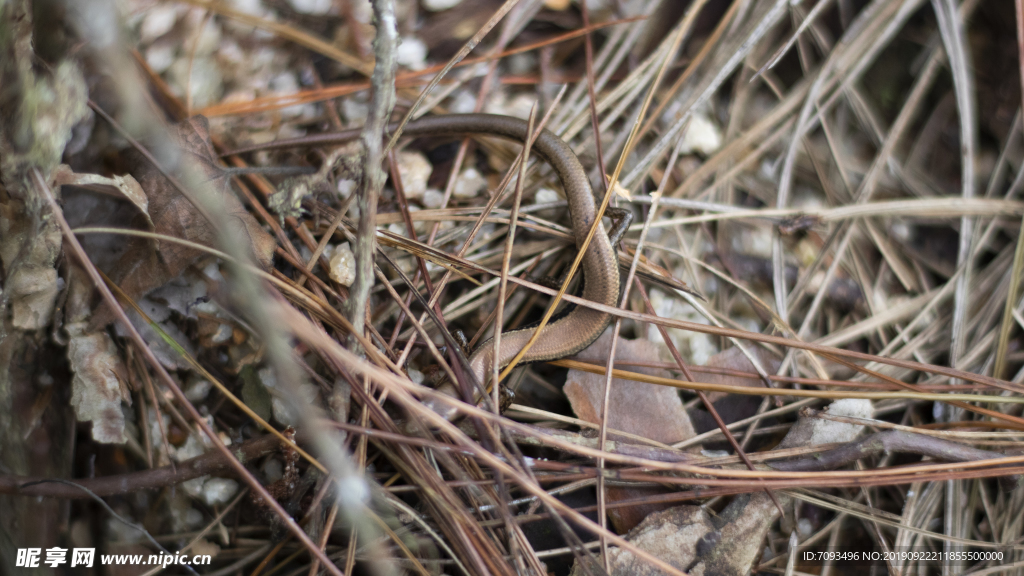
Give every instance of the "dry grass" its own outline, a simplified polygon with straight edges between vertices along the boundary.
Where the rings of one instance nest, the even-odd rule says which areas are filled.
[[[213,574],[351,574],[355,570],[436,574],[564,573],[575,556],[583,573],[601,573],[613,545],[631,551],[647,565],[677,575],[683,569],[628,541],[608,524],[607,511],[644,502],[703,505],[719,513],[735,494],[764,494],[768,501],[753,570],[765,573],[852,573],[850,562],[792,562],[806,549],[1001,551],[1002,561],[898,561],[875,565],[902,574],[1024,572],[1024,488],[1004,479],[1024,472],[1022,309],[1024,142],[1020,112],[1020,55],[1009,47],[1022,6],[968,1],[696,1],[684,11],[670,1],[622,2],[645,14],[556,12],[526,0],[505,3],[467,2],[462,20],[478,32],[445,66],[398,74],[394,119],[447,113],[462,94],[480,103],[526,93],[537,103],[536,120],[570,143],[605,190],[604,204],[630,207],[640,218],[620,245],[625,292],[613,328],[626,337],[661,337],[682,347],[664,353],[666,377],[640,375],[627,361],[599,366],[564,361],[524,367],[511,375],[521,394],[509,412],[496,415],[497,393],[454,425],[419,403],[423,397],[455,402],[410,380],[429,365],[457,380],[465,357],[447,330],[456,325],[477,330],[474,341],[556,310],[549,297],[580,305],[567,278],[557,291],[530,280],[573,268],[562,204],[529,203],[554,177],[541,163],[519,162],[520,146],[469,137],[437,157],[433,183],[444,187],[444,207],[421,210],[403,194],[391,149],[426,149],[393,137],[381,153],[392,180],[381,199],[376,249],[351,216],[352,203],[325,193],[304,199],[305,211],[282,218],[265,210],[271,194],[296,182],[270,174],[234,174],[233,187],[277,242],[274,271],[250,266],[246,241],[227,225],[212,184],[184,166],[171,166],[221,239],[220,251],[189,243],[232,267],[221,321],[237,334],[233,344],[205,350],[194,320],[180,319],[196,353],[187,370],[167,371],[139,333],[120,339],[143,432],[129,442],[133,469],[156,468],[159,486],[179,435],[203,430],[229,459],[217,433],[240,440],[240,429],[281,428],[246,395],[243,365],[274,367],[280,397],[299,411],[303,488],[274,499],[251,470],[237,463],[233,473],[256,491],[283,522],[238,514],[239,502],[203,508],[203,530],[167,534],[168,522],[151,518],[146,528],[167,547],[215,540],[222,546]],[[117,102],[125,132],[148,143],[170,141],[140,93],[154,92],[166,116],[181,119],[197,108],[213,119],[211,137],[224,153],[253,133],[341,129],[342,99],[363,103],[373,65],[358,49],[359,26],[347,17],[331,17],[356,43],[328,42],[290,9],[277,21],[240,13],[222,4],[188,0],[208,18],[254,26],[282,41],[273,48],[307,62],[313,54],[341,64],[308,67],[337,76],[290,94],[194,106],[136,53],[97,44],[86,23],[81,33],[96,74],[112,79],[102,95]],[[680,388],[689,409],[712,422],[698,436],[669,444],[617,430],[572,418],[557,383],[566,367]],[[851,442],[799,448],[778,443],[799,417],[858,424],[904,443],[872,452]],[[349,290],[326,275],[326,245],[360,240],[369,302],[351,307]],[[324,153],[265,152],[225,158],[228,166],[320,164]],[[452,195],[465,166],[490,167],[491,204]],[[810,410],[842,398],[872,399],[875,420],[845,419]],[[836,471],[763,465],[810,457],[827,448],[851,452]],[[705,368],[700,357],[736,346],[752,359],[754,369]],[[710,123],[721,127],[720,145],[697,153],[682,136]],[[191,371],[216,384],[218,395],[193,403],[180,389]],[[670,488],[661,495],[616,503],[610,489],[652,485]],[[83,480],[97,495],[120,501],[122,514],[142,518],[147,506]],[[248,343],[251,357],[230,369],[218,358]],[[71,229],[61,217],[67,240],[112,232],[110,228]],[[340,168],[321,171],[311,187],[353,176]],[[313,120],[280,113],[300,103],[319,112]],[[112,305],[119,288],[110,293],[93,265],[85,265]],[[573,23],[591,34],[549,29],[550,21]],[[82,497],[74,488],[49,487],[47,496]],[[303,401],[306,382],[314,385],[319,402]],[[76,172],[105,171],[98,163],[76,165]],[[762,397],[744,411],[738,395]],[[29,492],[9,478],[0,490]],[[525,52],[530,68],[509,64]],[[75,508],[72,522],[94,513]],[[572,79],[566,90],[550,78]],[[692,452],[698,446],[730,454]]]

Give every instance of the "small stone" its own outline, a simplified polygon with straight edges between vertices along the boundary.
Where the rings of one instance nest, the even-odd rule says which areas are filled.
[[[680,154],[690,154],[695,152],[707,156],[719,149],[722,143],[722,135],[721,131],[706,114],[698,113],[693,115],[686,129],[680,150]]]
[[[337,181],[337,189],[339,197],[344,200],[349,198],[356,189],[358,183],[354,180],[348,179],[342,179]]]
[[[177,20],[177,8],[170,4],[155,6],[148,11],[143,19],[139,30],[140,40],[144,43],[148,43],[162,36],[171,30],[174,26]]]
[[[227,504],[238,491],[238,484],[235,480],[223,478],[210,478],[203,484],[202,493],[202,499],[206,504],[211,506]]]
[[[355,278],[355,262],[354,255],[348,243],[346,242],[336,247],[330,259],[330,266],[329,275],[331,279],[345,286],[351,286]]]
[[[145,59],[148,66],[156,73],[161,74],[170,68],[173,64],[175,60],[175,47],[173,43],[157,42],[145,50]]]
[[[471,92],[467,90],[461,90],[452,97],[449,109],[451,113],[471,113],[475,111],[476,103],[477,100],[475,95]]]
[[[400,152],[397,159],[398,170],[400,175],[404,192],[407,199],[420,199],[427,189],[427,183],[434,168],[424,154],[417,152]]]
[[[535,204],[546,204],[558,202],[561,198],[556,191],[548,188],[540,188],[535,194]]]
[[[453,191],[453,195],[458,198],[472,198],[477,196],[480,192],[486,188],[486,179],[474,168],[468,168],[461,173],[456,181]]]
[[[407,38],[403,38],[397,50],[396,57],[398,64],[406,67],[412,70],[420,70],[426,67],[426,60],[428,49],[425,43],[419,39],[412,36]]]
[[[282,72],[270,80],[269,89],[273,92],[275,96],[291,96],[299,92],[300,86],[296,75],[290,72]],[[290,118],[295,118],[304,116],[312,106],[300,104],[281,108],[279,112],[282,116]]]
[[[444,192],[436,189],[428,188],[425,192],[421,200],[421,204],[426,208],[431,209],[439,209],[443,206],[444,198]]]
[[[229,0],[228,3],[230,7],[237,11],[252,15],[261,15],[266,11],[261,0]]]
[[[306,14],[323,15],[328,14],[332,9],[334,2],[333,0],[287,0],[293,9],[300,13]]]
[[[200,22],[202,28],[199,33],[198,40],[195,44],[195,52],[197,56],[213,56],[219,49],[223,35],[219,22],[215,19],[207,18]]]
[[[460,4],[463,0],[422,0],[423,7],[427,10],[436,12],[450,9]]]
[[[262,467],[264,478],[268,483],[274,483],[284,476],[283,464],[280,459],[272,458],[266,461]]]
[[[187,399],[193,402],[200,402],[207,397],[212,386],[211,382],[205,379],[198,379],[190,382],[187,386],[184,392]]]

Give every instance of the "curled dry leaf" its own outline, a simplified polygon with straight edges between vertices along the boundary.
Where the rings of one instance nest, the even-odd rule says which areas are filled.
[[[121,444],[127,441],[124,416],[121,410],[122,388],[116,373],[125,373],[115,344],[106,332],[84,333],[85,324],[68,325],[68,330],[72,335],[68,344],[68,358],[73,372],[71,404],[79,421],[92,421],[92,437],[96,442]]]
[[[115,195],[126,199],[136,206],[145,219],[150,230],[154,231],[155,227],[149,214],[149,200],[141,185],[129,174],[107,177],[95,174],[81,173],[75,173],[69,166],[61,164],[54,173],[54,184],[59,185],[75,186],[88,189],[102,194]]]
[[[228,218],[222,225],[240,227],[242,236],[248,239],[252,253],[263,267],[270,267],[276,242],[246,210],[232,192],[223,178],[210,142],[206,118],[199,116],[188,120],[179,125],[177,133],[178,146],[194,160],[193,165],[201,167],[204,179],[210,182],[211,187],[222,192],[221,196]],[[128,250],[114,268],[110,276],[127,295],[137,300],[177,276],[201,257],[204,252],[175,243],[158,241],[156,250],[149,241],[130,237]],[[145,163],[139,178],[148,203],[150,218],[157,233],[213,247],[217,240],[217,231],[195,207],[159,171]],[[93,327],[103,326],[112,320],[112,314],[104,308],[98,311],[91,323]]]
[[[48,325],[52,316],[54,304],[58,292],[57,273],[56,269],[46,266],[20,266],[13,271],[7,281],[6,286],[12,309],[12,326],[22,330],[36,330]]]
[[[49,324],[53,313],[53,306],[58,293],[57,273],[54,266],[61,244],[61,233],[54,223],[41,218],[25,217],[28,204],[10,196],[8,203],[0,203],[0,260],[8,275],[3,290],[3,299],[10,303],[12,325],[19,330],[37,330]]]

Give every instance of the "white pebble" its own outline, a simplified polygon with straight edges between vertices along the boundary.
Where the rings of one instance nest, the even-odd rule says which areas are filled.
[[[222,444],[226,446],[230,446],[233,442],[230,436],[224,431],[219,431],[217,434]]]
[[[235,10],[252,15],[259,15],[263,14],[265,10],[262,3],[262,0],[229,0],[228,4]]]
[[[202,495],[203,501],[210,506],[227,504],[238,491],[238,484],[234,479],[218,478],[210,478],[203,484]]]
[[[422,0],[423,7],[427,10],[436,12],[450,9],[456,6],[462,2],[462,0]]]
[[[177,9],[172,5],[168,4],[166,5],[157,5],[148,11],[142,21],[139,32],[140,36],[140,40],[144,43],[148,43],[162,36],[171,30],[175,25],[177,18]]]
[[[267,460],[261,468],[265,479],[267,482],[272,483],[283,477],[283,464],[280,459],[273,458],[268,460]]]
[[[203,29],[199,36],[199,40],[196,46],[196,54],[205,56],[216,57],[222,43],[223,33],[222,29],[218,21],[214,19],[208,19],[205,24]]]
[[[722,143],[722,132],[705,113],[696,113],[691,119],[686,129],[681,147],[681,154],[690,154],[695,152],[705,155],[709,155],[718,150]]]
[[[476,96],[468,90],[461,90],[452,97],[449,107],[450,112],[455,113],[471,113],[475,111],[476,103]]]
[[[145,50],[145,59],[148,66],[155,72],[161,74],[170,68],[173,64],[175,60],[175,47],[173,43],[157,42]]]
[[[342,179],[337,181],[337,188],[338,194],[341,199],[348,199],[356,189],[358,183],[354,180],[348,179]]]
[[[557,202],[561,199],[558,193],[554,190],[547,188],[540,188],[535,194],[535,204],[547,204]]]
[[[413,37],[403,38],[397,50],[396,57],[398,64],[406,67],[412,70],[420,70],[426,67],[426,60],[428,49],[425,43],[420,39]]]
[[[290,96],[296,94],[300,89],[300,85],[295,74],[288,72],[282,72],[271,79],[269,86],[270,90],[277,96]],[[282,116],[290,118],[302,117],[306,111],[308,105],[294,105],[280,109],[279,112]]]
[[[217,50],[216,55],[217,60],[223,65],[231,66],[233,69],[247,63],[248,55],[233,38],[228,37],[223,40]]]
[[[458,198],[472,198],[478,195],[486,186],[486,179],[474,168],[468,168],[461,173],[456,181],[453,191],[453,195]]]
[[[278,74],[271,78],[269,85],[270,89],[276,93],[287,95],[298,91],[299,87],[299,83],[295,74],[290,72],[285,71]]]
[[[329,275],[331,279],[345,286],[351,286],[355,278],[355,262],[354,255],[348,243],[346,242],[336,247],[330,259],[330,266]]]
[[[420,203],[426,208],[431,209],[438,209],[443,206],[444,196],[444,192],[433,188],[429,188],[425,191]]]
[[[433,168],[429,161],[421,152],[402,152],[398,154],[397,163],[406,199],[421,199],[427,188],[427,183],[432,172]]]
[[[198,379],[190,382],[184,392],[187,399],[193,402],[199,402],[203,400],[207,397],[212,386],[211,382],[205,379]]]
[[[300,13],[322,15],[329,13],[334,3],[333,0],[288,0],[293,9]]]

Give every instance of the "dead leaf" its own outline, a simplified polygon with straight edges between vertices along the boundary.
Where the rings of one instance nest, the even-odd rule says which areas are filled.
[[[775,504],[764,491],[736,496],[721,512],[713,517],[702,507],[686,505],[651,514],[627,535],[627,539],[639,548],[692,575],[711,575],[742,576],[750,573],[755,562],[761,557],[764,539],[779,513]],[[791,448],[854,440],[864,427],[814,418],[802,415],[779,446]],[[611,548],[608,553],[612,576],[627,575],[657,575],[664,574],[621,548]],[[866,418],[871,416],[871,401],[859,399],[844,399],[831,404],[828,409],[829,414]],[[789,507],[793,499],[782,492],[774,492],[783,508]],[[583,573],[577,561],[572,571],[574,575]]]
[[[271,265],[276,242],[249,213],[227,186],[227,182],[223,179],[209,137],[207,120],[199,115],[179,124],[177,135],[179,147],[195,161],[212,187],[223,192],[221,196],[228,218],[224,225],[239,227],[242,235],[248,239],[252,253],[263,267]],[[148,240],[130,237],[128,249],[109,275],[131,299],[137,300],[174,278],[205,254],[201,251],[175,243],[158,241],[156,251]],[[150,219],[157,233],[182,239],[212,247],[216,245],[217,232],[201,213],[158,170],[144,163],[139,180],[147,198]],[[98,311],[90,325],[95,328],[109,323],[113,318],[112,313],[104,307]]]
[[[56,269],[44,266],[22,266],[15,269],[8,279],[6,286],[11,303],[13,327],[23,330],[32,330],[39,329],[49,324],[58,290],[57,275]]]
[[[753,378],[748,378],[724,374],[717,374],[705,372],[694,372],[694,380],[701,383],[756,387],[763,387],[764,385],[758,376],[755,367],[739,348],[732,347],[711,356],[706,363],[706,367],[723,369],[754,374]],[[774,374],[781,364],[780,360],[765,349],[758,346],[748,346],[748,350],[757,360],[767,373]],[[708,392],[707,396],[711,402],[716,402],[729,394],[721,392]]]
[[[608,427],[667,444],[678,442],[693,437],[695,432],[681,399],[675,389],[651,384],[613,378],[611,385]],[[583,420],[597,424],[601,422],[601,406],[604,394],[605,376],[570,369],[564,390],[576,415]],[[616,350],[616,361],[636,363],[659,363],[659,346],[645,339],[627,340],[620,338]],[[620,534],[635,526],[649,514],[665,506],[635,506],[612,510],[609,515]],[[589,347],[575,357],[579,360],[604,364],[609,356],[612,333],[610,329]],[[664,492],[659,488],[608,488],[609,501],[635,498]],[[663,370],[632,367],[635,371],[651,375],[667,375]]]
[[[714,532],[715,528],[710,516],[705,510],[697,506],[680,506],[652,514],[627,534],[626,539],[642,550],[649,553],[681,570],[686,570],[696,558],[698,544],[705,535]],[[610,575],[654,575],[663,573],[631,553],[618,547],[609,549]],[[577,561],[571,574],[575,576],[584,574]]]
[[[639,548],[691,575],[742,576],[749,574],[753,565],[761,556],[765,536],[778,514],[778,510],[770,498],[763,492],[737,495],[721,513],[712,517],[704,507],[688,505],[676,507],[650,515],[627,535],[626,539]],[[665,574],[622,548],[609,548],[610,575],[615,576],[654,576]],[[791,498],[782,494],[777,496],[784,507],[791,503]],[[576,575],[584,573],[577,562],[571,574]]]
[[[851,442],[864,431],[864,426],[818,418],[809,418],[802,415],[780,443],[779,448],[789,448],[836,443],[844,443]],[[834,401],[824,409],[825,413],[833,416],[869,419],[873,417],[873,401],[866,399],[858,399],[848,398]]]
[[[156,229],[149,215],[149,200],[141,185],[129,174],[106,177],[97,174],[79,173],[73,172],[69,166],[61,164],[54,173],[54,184],[59,185],[64,185],[80,187],[104,194],[112,195],[126,199],[136,206],[145,219],[150,230]]]
[[[73,372],[71,404],[79,421],[92,421],[92,437],[96,442],[121,444],[127,441],[124,416],[121,410],[122,394],[117,372],[124,371],[116,346],[108,334],[104,332],[84,333],[85,323],[79,323],[66,327],[71,336],[68,346],[68,358]]]

